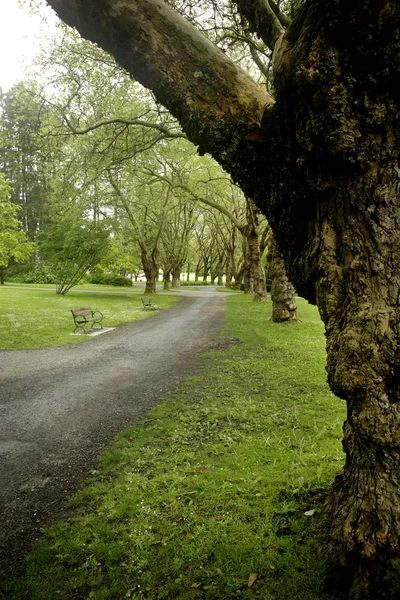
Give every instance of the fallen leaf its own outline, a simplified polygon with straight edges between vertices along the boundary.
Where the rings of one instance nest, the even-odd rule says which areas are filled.
[[[315,509],[311,509],[311,510],[306,511],[305,510],[304,515],[308,517],[312,517],[315,513],[316,512]]]
[[[200,587],[201,585],[201,583],[193,583],[191,586],[191,587],[196,589]]]
[[[257,573],[252,573],[249,575],[248,586],[250,588],[252,586],[257,579],[258,576]]]
[[[220,515],[219,514],[216,518],[216,520],[220,521],[224,520],[224,516]]]

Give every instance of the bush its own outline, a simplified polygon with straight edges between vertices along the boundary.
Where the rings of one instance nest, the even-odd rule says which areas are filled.
[[[128,278],[121,275],[115,274],[91,273],[88,278],[89,283],[96,284],[113,286],[120,287],[132,287],[132,281]]]
[[[40,262],[42,263],[19,265],[20,266],[15,265],[7,271],[7,280],[19,283],[38,284],[56,284],[56,274],[52,265],[46,262]]]

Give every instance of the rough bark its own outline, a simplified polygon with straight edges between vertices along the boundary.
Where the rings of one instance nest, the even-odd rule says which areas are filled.
[[[264,211],[289,268],[289,277],[301,295],[317,303],[326,327],[329,383],[335,394],[347,401],[348,413],[344,429],[345,469],[333,487],[328,505],[331,557],[339,567],[361,567],[352,571],[361,592],[352,591],[354,598],[400,597],[383,585],[385,569],[400,559],[400,241],[399,179],[400,115],[399,1],[391,0],[307,0],[286,33],[275,46],[274,57],[276,104],[231,66],[230,61],[208,47],[191,31],[160,8],[158,0],[84,0],[49,0],[65,20],[115,55],[118,61],[154,92],[180,121],[191,140],[200,145],[200,152],[209,151]]]
[[[247,197],[247,222],[246,226],[240,228],[245,240],[245,246],[244,255],[245,263],[244,267],[245,285],[245,293],[254,293],[254,302],[263,302],[267,301],[265,273],[261,265],[260,236],[260,227],[259,223],[260,213],[253,200]]]
[[[145,267],[143,263],[143,268],[146,277],[145,294],[152,295],[156,295],[156,285],[158,278],[158,267],[154,264],[148,262]],[[143,262],[143,258],[142,261]]]
[[[293,320],[297,320],[297,307],[294,288],[287,276],[283,257],[277,248],[276,243],[272,240],[271,245],[269,275],[272,280],[271,293],[271,299],[273,303],[272,316],[272,321],[279,323]]]
[[[181,266],[176,266],[178,267],[173,268],[172,273],[172,287],[176,287],[181,284],[180,283],[181,270]]]
[[[274,180],[269,211],[271,224],[279,236],[280,247],[286,246],[286,257],[291,266],[290,275],[299,292],[317,303],[326,327],[329,383],[333,391],[347,402],[348,410],[343,440],[347,463],[330,493],[327,512],[330,535],[330,555],[339,567],[354,568],[350,577],[351,596],[360,598],[397,597],[399,592],[382,591],[383,574],[390,564],[389,558],[399,558],[400,542],[400,366],[399,355],[400,332],[399,295],[400,291],[399,174],[399,75],[398,26],[400,19],[398,2],[328,3],[323,8],[319,2],[308,2],[297,25],[297,33],[291,41],[293,49],[275,78],[278,94],[287,101],[279,103],[276,142],[279,161],[270,173]],[[282,204],[282,193],[287,199],[284,210],[277,210]]]

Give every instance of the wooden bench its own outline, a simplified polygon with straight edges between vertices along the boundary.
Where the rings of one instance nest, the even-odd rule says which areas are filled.
[[[84,307],[86,308],[73,309],[71,312],[73,316],[75,326],[74,333],[79,329],[83,329],[84,333],[87,334],[86,326],[90,324],[90,329],[92,329],[95,325],[99,325],[102,330],[103,327],[101,323],[104,317],[100,311],[93,311],[91,307]]]
[[[159,308],[156,303],[152,301],[147,297],[142,297],[141,299],[143,304],[143,308],[146,310],[159,310]]]

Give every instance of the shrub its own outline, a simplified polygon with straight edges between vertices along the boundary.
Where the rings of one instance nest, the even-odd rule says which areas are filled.
[[[19,283],[56,284],[56,274],[53,266],[47,262],[40,262],[42,263],[29,264],[18,266],[16,265],[9,269],[7,273],[7,280]]]
[[[114,274],[93,273],[89,275],[88,280],[90,283],[95,284],[114,286],[121,287],[132,287],[132,280],[128,278],[121,275]]]

